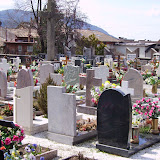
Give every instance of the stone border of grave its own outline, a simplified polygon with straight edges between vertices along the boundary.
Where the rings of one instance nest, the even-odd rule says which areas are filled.
[[[77,111],[78,113],[82,113],[92,115],[97,115],[97,107],[94,107],[86,106],[86,104],[79,104],[81,105],[77,105]]]
[[[85,141],[95,137],[97,136],[97,130],[93,130],[91,131],[87,132],[89,133],[83,132],[81,132],[80,135],[75,136],[73,137],[64,135],[60,134],[62,135],[59,134],[48,132],[48,139],[55,141],[53,140],[57,141],[56,142],[65,144],[72,145],[78,144]]]
[[[116,147],[109,146],[101,144],[99,145],[100,144],[96,144],[96,148],[102,151],[106,151],[105,152],[117,155],[124,157],[128,157],[127,158],[136,153],[155,144],[160,142],[160,138],[158,134],[157,138],[154,137],[153,139],[141,145],[129,150],[125,149],[121,149]]]

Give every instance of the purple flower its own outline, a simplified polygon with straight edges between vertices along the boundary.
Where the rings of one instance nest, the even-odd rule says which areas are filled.
[[[36,149],[37,145],[37,144],[33,144],[33,145]]]
[[[40,157],[40,160],[44,160],[44,157]]]

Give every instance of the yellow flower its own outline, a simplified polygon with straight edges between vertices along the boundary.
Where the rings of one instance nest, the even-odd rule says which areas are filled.
[[[110,84],[110,81],[109,81],[104,82]]]
[[[102,82],[102,87],[104,87],[104,84]]]
[[[15,156],[15,151],[12,151],[12,156],[16,157]]]

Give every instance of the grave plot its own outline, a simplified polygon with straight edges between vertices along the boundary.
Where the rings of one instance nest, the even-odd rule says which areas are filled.
[[[72,145],[82,142],[96,136],[97,132],[94,127],[95,127],[94,123],[87,125],[91,127],[91,129],[89,132],[84,126],[82,127],[80,121],[77,123],[80,128],[85,128],[87,130],[85,131],[76,131],[76,122],[78,118],[77,119],[76,112],[76,98],[75,94],[66,93],[64,87],[54,86],[48,86],[47,88],[48,102],[48,138],[51,140],[61,143]]]
[[[136,153],[141,150],[150,146],[160,141],[159,132],[158,135],[146,134],[148,135],[142,134],[138,135],[139,139],[138,144],[135,144],[131,143],[135,138],[135,134],[136,130],[132,125],[132,112],[131,99],[129,94],[126,95],[121,91],[117,89],[108,89],[101,94],[98,104],[97,119],[98,144],[96,146],[99,150],[104,151],[108,153],[119,155],[121,156],[128,157]]]

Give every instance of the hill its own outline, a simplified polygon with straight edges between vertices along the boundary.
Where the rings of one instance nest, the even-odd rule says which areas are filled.
[[[12,28],[16,28],[18,25],[18,23],[25,21],[25,22],[29,22],[31,17],[33,18],[33,16],[32,12],[20,10],[13,9],[9,9],[9,10],[0,11],[0,20],[2,23],[2,27]],[[82,29],[86,29],[99,31],[107,35],[109,35],[113,37],[115,37],[111,35],[103,29],[94,25],[90,24],[85,22],[85,24]],[[13,20],[14,18],[15,20],[15,21]]]

